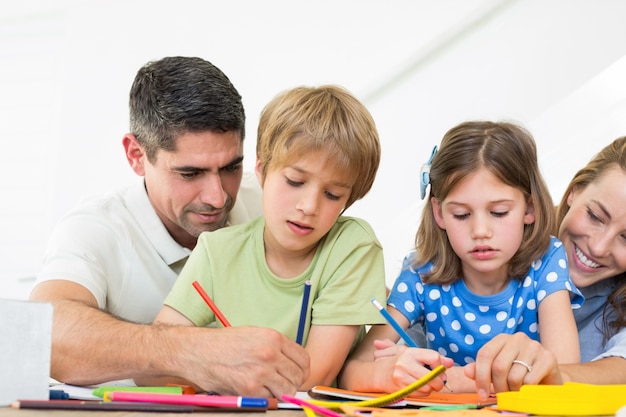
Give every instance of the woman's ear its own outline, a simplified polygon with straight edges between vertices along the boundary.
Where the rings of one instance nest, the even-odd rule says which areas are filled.
[[[567,203],[568,207],[571,207],[576,196],[577,192],[576,187],[573,187],[568,194],[567,199]]]
[[[441,229],[446,230],[445,224],[442,211],[441,203],[438,198],[432,197],[430,201],[431,206],[434,218],[436,223]]]
[[[527,204],[526,212],[524,218],[524,224],[528,224],[526,225],[533,224],[535,221],[535,212],[533,200],[534,199],[530,198]]]
[[[145,176],[145,158],[146,156],[143,148],[134,135],[130,133],[124,135],[122,142],[127,160],[132,169],[137,175],[141,176]]]

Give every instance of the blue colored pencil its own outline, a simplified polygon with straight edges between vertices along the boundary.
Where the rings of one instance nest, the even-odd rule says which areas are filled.
[[[301,345],[302,344],[307,315],[309,298],[310,294],[311,285],[311,281],[306,281],[304,284],[304,289],[300,316],[298,329],[297,331],[296,342]]]
[[[386,320],[396,331],[405,342],[407,346],[412,347],[418,347],[416,344],[399,324],[394,319],[386,309],[374,298],[371,299],[372,304],[376,307]]]

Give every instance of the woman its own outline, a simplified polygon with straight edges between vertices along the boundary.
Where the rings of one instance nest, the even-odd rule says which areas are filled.
[[[617,139],[600,151],[584,168],[577,172],[565,192],[557,210],[558,236],[562,241],[567,253],[571,278],[586,298],[584,305],[574,312],[579,332],[582,363],[558,365],[554,354],[543,348],[538,342],[530,340],[525,334],[499,335],[481,349],[474,364],[465,368],[465,375],[475,380],[478,393],[489,392],[492,383],[494,391],[518,390],[521,385],[543,383],[556,384],[568,381],[596,384],[626,384],[626,136]]]

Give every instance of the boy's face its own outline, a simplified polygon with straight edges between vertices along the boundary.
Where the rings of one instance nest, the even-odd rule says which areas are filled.
[[[150,162],[132,134],[125,138],[129,160],[136,173],[144,177],[149,199],[157,214],[174,239],[183,246],[193,248],[200,233],[206,231],[213,231],[225,226],[230,212],[235,203],[242,176],[243,146],[239,132],[229,132],[219,133],[209,131],[197,133],[187,133],[177,138],[175,151],[159,150],[154,163]]]
[[[329,155],[322,151],[308,153],[307,155],[283,167],[269,167],[265,178],[261,181],[263,185],[263,208],[265,220],[264,238],[267,257],[278,254],[282,257],[287,251],[289,255],[304,256],[313,253],[318,243],[332,227],[343,210],[352,190],[354,179],[339,174],[329,162]],[[261,180],[261,165],[257,159],[256,172]]]

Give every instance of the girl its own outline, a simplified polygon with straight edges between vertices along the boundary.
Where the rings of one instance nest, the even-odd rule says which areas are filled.
[[[523,332],[555,352],[561,362],[579,362],[580,352],[572,309],[582,304],[582,297],[569,278],[566,256],[560,241],[550,235],[555,223],[552,200],[538,167],[535,142],[527,131],[515,124],[474,121],[460,124],[446,133],[440,148],[422,174],[425,189],[430,183],[430,204],[425,205],[416,238],[416,249],[407,257],[387,301],[389,313],[405,329],[415,324],[424,327],[428,351],[395,345],[399,338],[391,325],[374,326],[346,364],[339,383],[345,388],[362,391],[395,391],[427,373],[424,365],[450,364],[444,358],[451,358],[457,366],[474,362],[479,348],[500,333]],[[474,382],[466,378],[456,386],[448,388],[458,391],[474,391]],[[421,392],[440,388],[435,382]],[[531,370],[522,360],[515,365]]]

